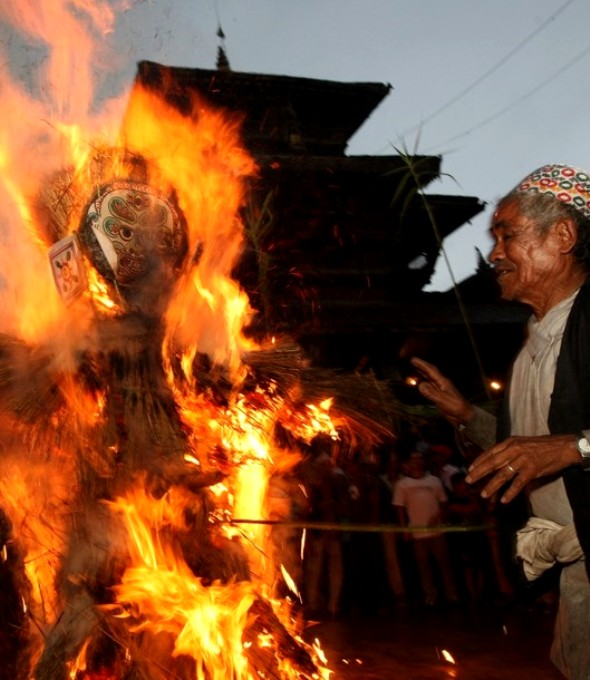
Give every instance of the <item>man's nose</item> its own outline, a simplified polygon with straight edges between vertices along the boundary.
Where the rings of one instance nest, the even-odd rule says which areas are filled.
[[[489,255],[488,259],[490,263],[495,264],[499,260],[504,258],[504,251],[502,243],[498,240],[494,245]]]

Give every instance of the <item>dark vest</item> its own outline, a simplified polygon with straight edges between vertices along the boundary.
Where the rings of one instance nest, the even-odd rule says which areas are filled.
[[[554,387],[551,399],[548,421],[550,432],[554,434],[578,433],[583,429],[590,429],[590,279],[582,287],[574,302],[567,322],[557,363]],[[590,471],[585,471],[579,466],[572,466],[564,470],[564,483],[573,512],[576,529],[582,548],[586,557],[586,569],[590,577]]]

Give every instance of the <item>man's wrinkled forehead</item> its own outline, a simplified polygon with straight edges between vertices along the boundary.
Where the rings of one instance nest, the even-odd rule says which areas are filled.
[[[496,209],[493,214],[489,230],[490,236],[495,237],[496,234],[505,230],[505,229],[518,227],[523,218],[517,201],[513,199],[505,199]]]

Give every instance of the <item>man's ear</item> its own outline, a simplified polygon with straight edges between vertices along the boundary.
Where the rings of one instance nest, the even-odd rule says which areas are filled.
[[[554,224],[555,234],[558,240],[559,248],[560,252],[565,254],[571,252],[576,244],[578,235],[578,229],[572,218],[563,218]]]

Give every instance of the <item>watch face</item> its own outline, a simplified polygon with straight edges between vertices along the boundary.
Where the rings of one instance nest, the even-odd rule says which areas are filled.
[[[586,437],[583,437],[578,440],[578,449],[580,453],[584,456],[586,456],[590,455],[590,443]]]

